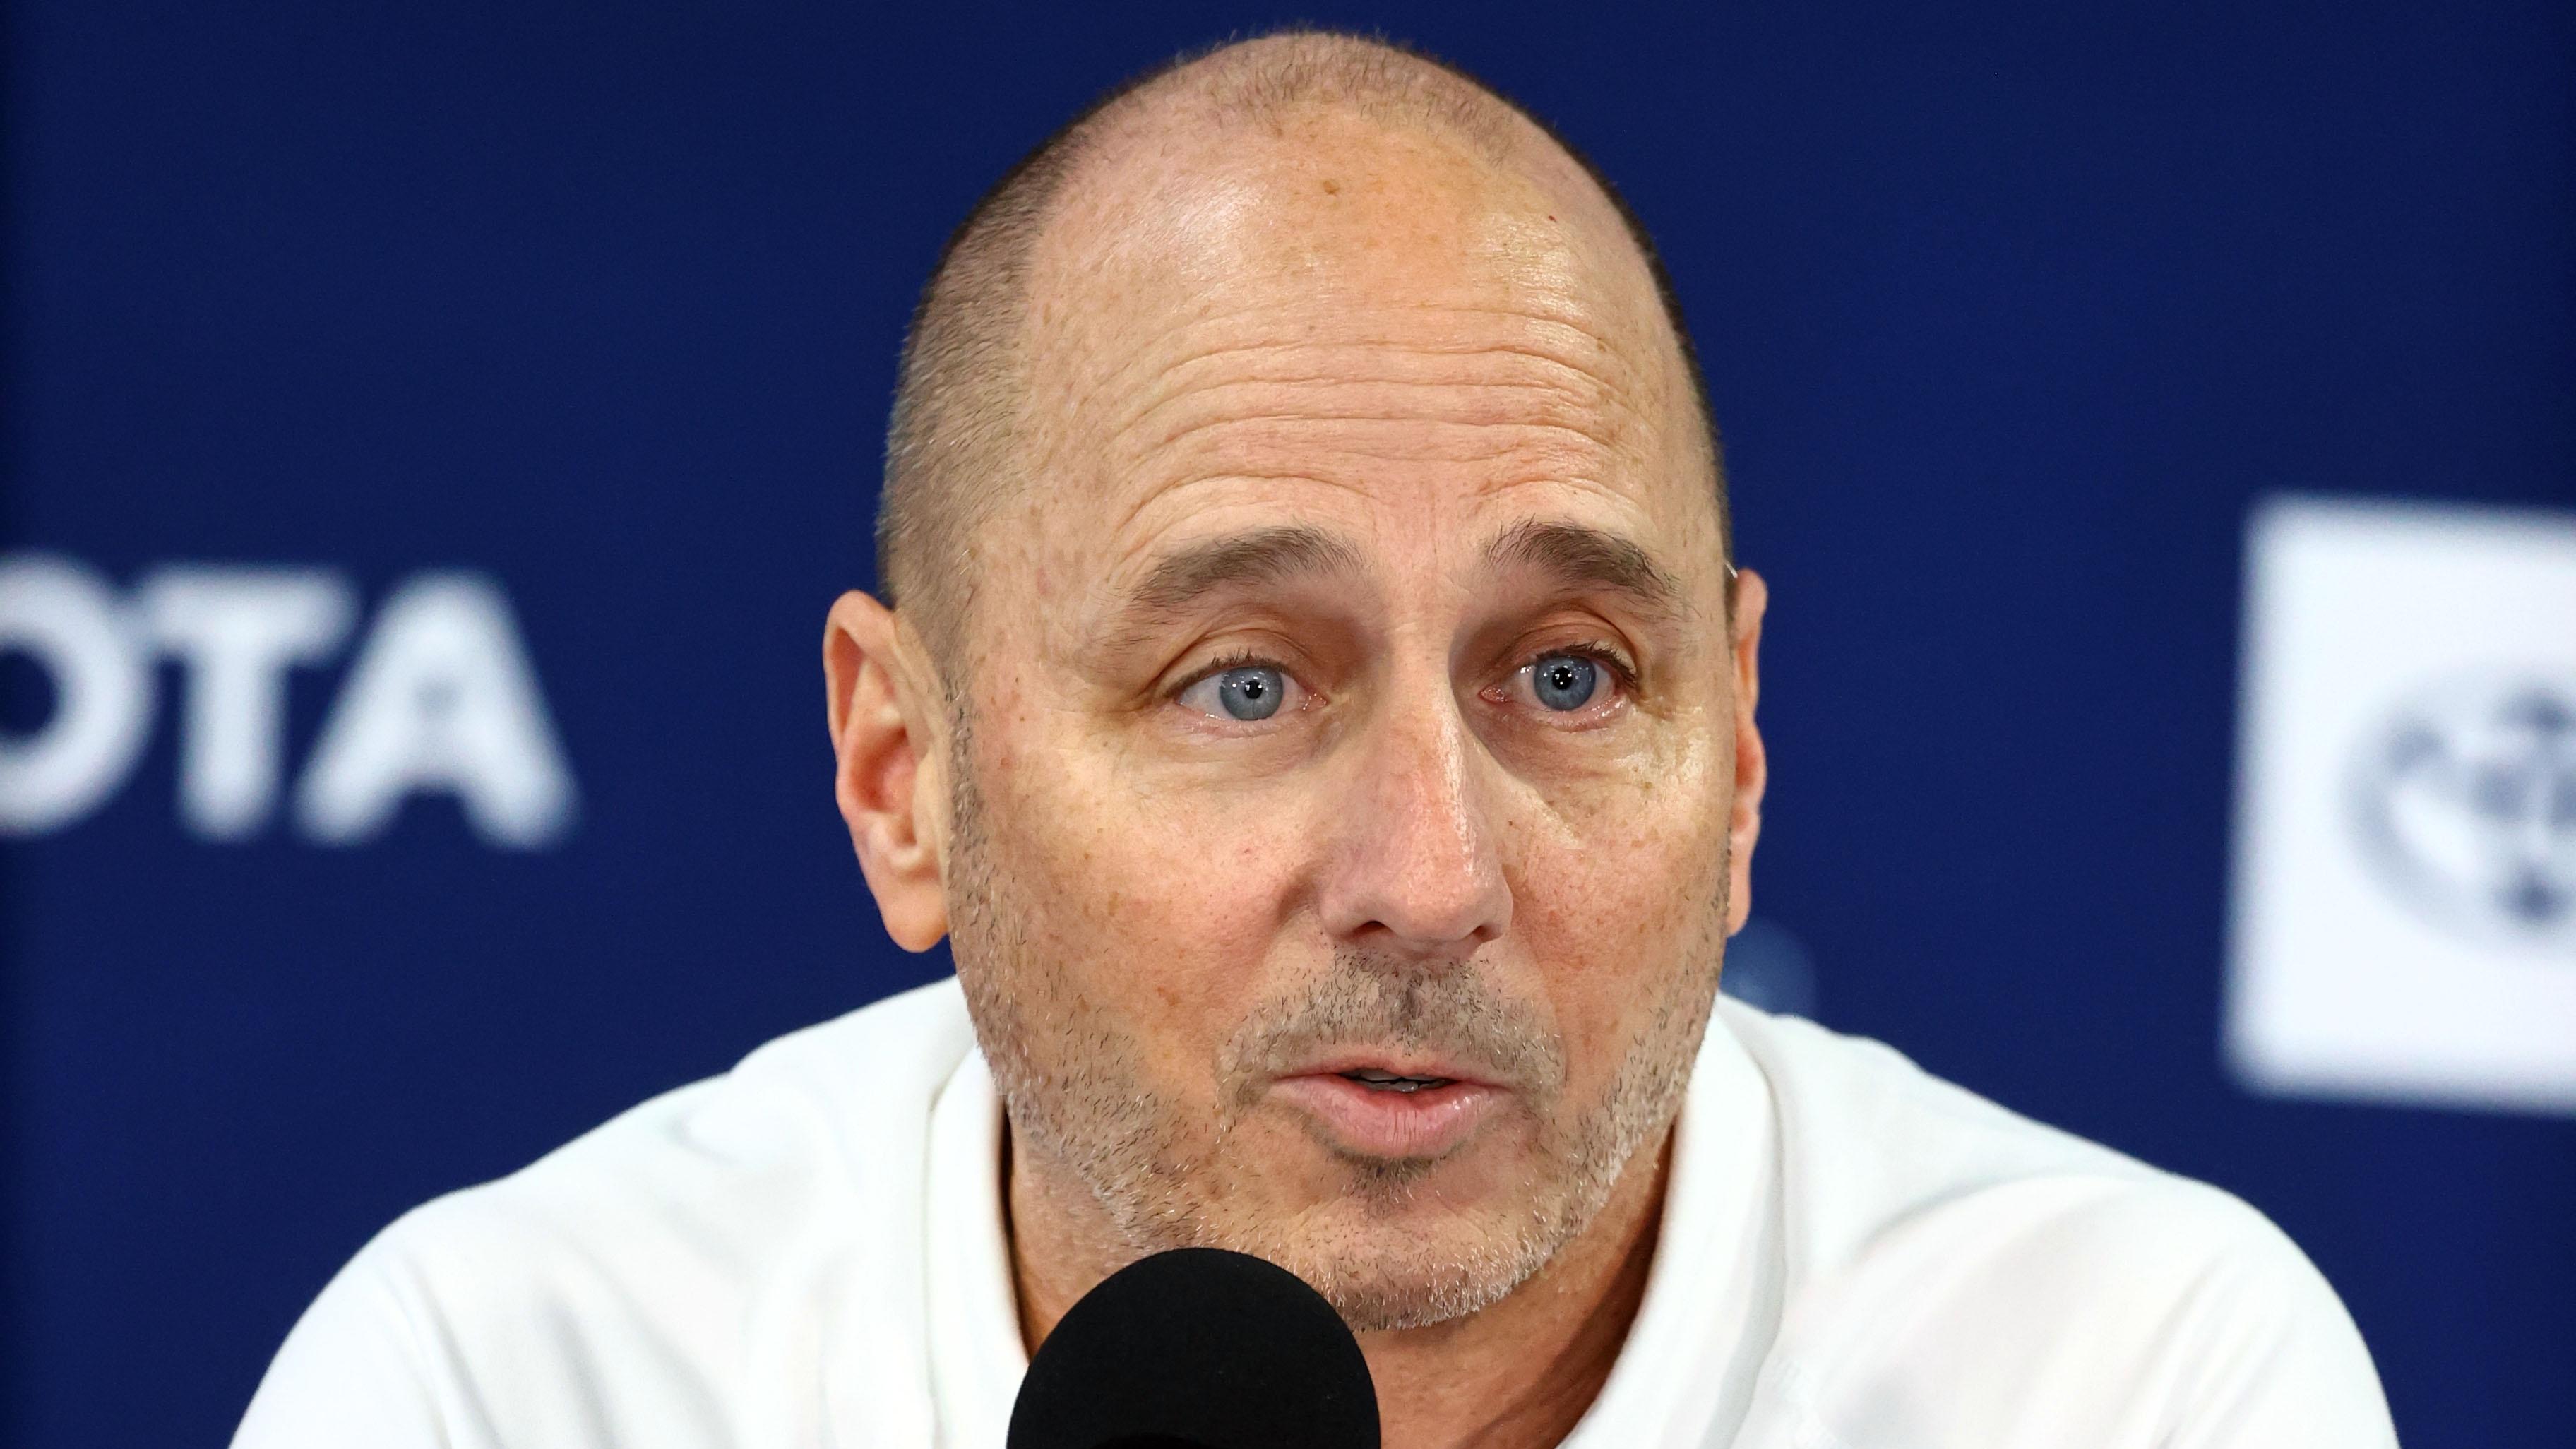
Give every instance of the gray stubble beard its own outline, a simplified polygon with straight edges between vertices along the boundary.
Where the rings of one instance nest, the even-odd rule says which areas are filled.
[[[1606,1094],[1561,1131],[1552,1127],[1565,1073],[1561,1046],[1528,1008],[1494,991],[1469,963],[1431,971],[1377,953],[1337,949],[1331,974],[1289,1001],[1264,1005],[1221,1050],[1219,1121],[1204,1147],[1192,1153],[1180,1111],[1145,1086],[1132,1038],[1029,953],[1009,882],[995,868],[972,756],[969,709],[953,711],[949,898],[955,957],[979,1042],[1018,1140],[1034,1155],[1072,1169],[1133,1257],[1177,1247],[1216,1246],[1254,1254],[1296,1271],[1329,1299],[1356,1331],[1417,1328],[1487,1309],[1541,1272],[1601,1214],[1625,1171],[1675,1121],[1713,1005],[1723,948],[1727,889],[1723,863],[1708,928],[1666,979],[1651,1020],[1628,1048]],[[1238,1221],[1207,1180],[1262,1095],[1262,1065],[1303,1049],[1359,1041],[1440,1046],[1511,1082],[1540,1126],[1531,1213],[1465,1244],[1429,1244],[1408,1230],[1377,1246],[1317,1243],[1286,1224]],[[1363,1210],[1373,1218],[1402,1208],[1437,1163],[1342,1157]]]

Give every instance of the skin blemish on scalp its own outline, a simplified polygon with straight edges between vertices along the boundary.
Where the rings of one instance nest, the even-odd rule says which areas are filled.
[[[1339,195],[1342,186],[1338,180],[1328,178],[1323,180],[1321,184],[1324,192],[1329,195]]]

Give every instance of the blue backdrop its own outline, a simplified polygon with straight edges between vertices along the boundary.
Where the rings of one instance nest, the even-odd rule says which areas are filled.
[[[866,582],[876,460],[901,322],[944,234],[992,177],[1099,88],[1179,48],[1289,15],[1199,6],[293,5],[258,7],[21,0],[6,19],[5,553],[55,564],[145,660],[131,757],[107,748],[77,799],[0,854],[4,1441],[60,1449],[220,1442],[297,1311],[366,1236],[415,1201],[513,1168],[645,1095],[723,1068],[762,1039],[944,971],[884,939],[832,808],[817,656],[824,607]],[[2253,500],[2272,491],[2565,504],[2576,492],[2576,14],[2562,4],[1820,5],[1745,0],[1657,14],[1540,5],[1304,7],[1297,17],[1390,30],[1486,74],[1591,150],[1663,240],[1712,376],[1749,560],[1775,589],[1762,710],[1776,770],[1754,895],[1772,956],[1812,962],[1817,1012],[2008,1104],[2241,1193],[2285,1225],[2340,1288],[2373,1348],[2409,1445],[2556,1449],[2576,1412],[2576,1119],[2263,1099],[2234,1083],[2219,1054],[2242,538]],[[311,760],[405,586],[461,573],[520,652],[578,807],[514,843],[434,789],[351,841],[297,814]],[[279,780],[215,831],[185,813],[190,657],[149,651],[127,614],[170,565],[308,571],[346,617],[283,663],[283,714],[225,716]],[[0,651],[7,737],[32,740],[77,699],[35,645]]]

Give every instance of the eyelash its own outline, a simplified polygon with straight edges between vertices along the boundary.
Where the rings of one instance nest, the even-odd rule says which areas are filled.
[[[1513,667],[1514,674],[1546,658],[1563,656],[1585,658],[1608,670],[1620,689],[1633,697],[1638,687],[1638,673],[1614,647],[1600,640],[1551,647],[1529,655]],[[1170,692],[1173,701],[1197,683],[1237,668],[1271,668],[1287,675],[1295,671],[1277,659],[1248,650],[1238,650],[1209,661]]]
[[[1196,672],[1175,691],[1175,695],[1205,679],[1234,669],[1253,667],[1274,669],[1284,673],[1292,672],[1287,665],[1274,658],[1262,655],[1250,650],[1237,650],[1213,660]]]

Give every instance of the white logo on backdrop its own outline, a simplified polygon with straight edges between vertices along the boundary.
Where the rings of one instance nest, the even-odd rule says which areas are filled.
[[[2483,939],[2518,946],[2576,945],[2576,681],[2503,674],[2455,676],[2427,687],[2404,702],[2369,740],[2356,764],[2352,801],[2358,844],[2391,887],[2441,925]]]
[[[493,845],[535,849],[560,839],[575,817],[576,789],[502,588],[480,573],[426,572],[403,581],[377,607],[314,747],[286,792],[285,698],[289,670],[334,661],[350,643],[360,615],[357,589],[331,569],[179,564],[152,570],[124,597],[96,569],[62,556],[24,555],[0,560],[0,651],[23,654],[50,677],[54,697],[49,716],[29,734],[0,736],[0,835],[38,835],[66,828],[106,803],[130,778],[155,718],[158,661],[176,660],[183,679],[178,715],[178,815],[190,831],[209,840],[242,840],[267,828],[286,796],[297,833],[321,845],[359,844],[384,830],[409,795],[453,794],[475,832]]]
[[[2576,517],[2541,512],[2286,499],[2261,509],[2250,532],[2227,1048],[2237,1072],[2260,1091],[2576,1112]]]

